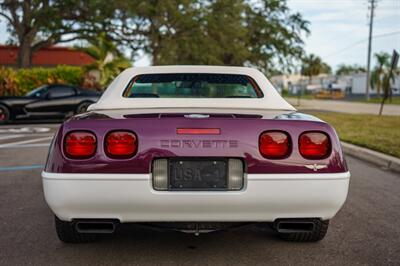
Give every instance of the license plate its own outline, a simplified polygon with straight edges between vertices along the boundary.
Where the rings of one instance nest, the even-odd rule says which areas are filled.
[[[227,166],[228,168],[227,160],[221,159],[211,160],[213,159],[169,159],[169,190],[227,190]]]

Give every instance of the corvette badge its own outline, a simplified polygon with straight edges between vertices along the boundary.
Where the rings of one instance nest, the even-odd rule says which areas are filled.
[[[323,165],[313,164],[311,165],[304,165],[305,167],[314,171],[317,171],[321,169],[327,168],[327,165]]]

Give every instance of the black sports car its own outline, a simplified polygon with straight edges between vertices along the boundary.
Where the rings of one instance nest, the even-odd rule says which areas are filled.
[[[94,103],[100,98],[100,93],[95,91],[87,90],[68,85],[53,84],[51,85],[44,85],[33,90],[24,96],[20,96],[0,97],[0,124],[15,120],[40,119],[64,119],[74,114],[84,112],[90,104]]]

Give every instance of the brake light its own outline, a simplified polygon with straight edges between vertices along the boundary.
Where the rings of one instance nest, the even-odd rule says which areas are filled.
[[[107,155],[112,158],[127,158],[132,157],[136,153],[137,149],[137,138],[135,134],[131,132],[125,131],[114,131],[107,134],[105,142],[105,150]]]
[[[331,144],[328,135],[322,132],[315,132],[311,131],[309,132],[305,132],[300,135],[299,140],[299,149],[300,153],[304,158],[311,159],[322,159],[329,155],[331,148]]]
[[[290,139],[288,134],[284,132],[280,131],[268,131],[261,134],[259,140],[259,150],[263,157],[271,159],[278,159],[286,157],[290,151]]]
[[[218,128],[177,128],[177,134],[190,135],[219,135],[220,133],[220,129]]]
[[[94,134],[86,131],[74,131],[67,134],[65,138],[64,145],[64,152],[67,157],[74,159],[86,159],[91,157],[95,154],[97,146],[96,138]]]

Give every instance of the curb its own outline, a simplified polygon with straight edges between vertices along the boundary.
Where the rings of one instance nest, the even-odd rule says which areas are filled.
[[[344,142],[341,142],[342,148],[345,153],[352,156],[363,160],[368,162],[379,166],[396,172],[400,172],[400,159],[395,157],[378,152],[365,148],[348,143]]]

